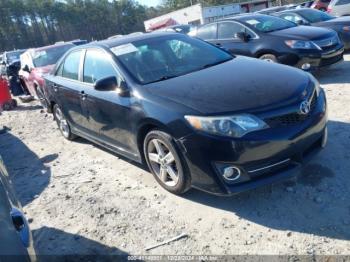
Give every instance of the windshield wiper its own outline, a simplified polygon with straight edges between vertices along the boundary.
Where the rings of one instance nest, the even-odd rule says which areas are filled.
[[[217,62],[207,64],[202,67],[203,68],[207,68],[220,64],[224,63],[233,59],[234,58],[230,58],[228,59],[223,60],[219,61],[215,61]]]
[[[162,81],[177,77],[179,75],[173,75],[169,76],[165,75],[166,76],[163,76],[155,80],[148,82],[146,83],[148,84]]]

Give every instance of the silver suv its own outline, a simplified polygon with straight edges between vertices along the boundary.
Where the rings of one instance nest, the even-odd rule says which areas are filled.
[[[328,8],[328,13],[335,16],[345,16],[350,15],[350,0],[332,0],[329,5]]]

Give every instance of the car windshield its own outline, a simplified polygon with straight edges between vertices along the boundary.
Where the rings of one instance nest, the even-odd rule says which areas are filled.
[[[51,48],[45,50],[35,51],[32,55],[33,59],[33,63],[35,67],[43,67],[49,65],[55,64],[62,55],[67,51],[75,45],[72,44],[68,44],[70,45],[64,45]]]
[[[281,18],[270,16],[255,16],[253,17],[248,17],[240,18],[241,20],[242,21],[248,24],[258,30],[258,31],[266,33],[276,31],[282,30],[298,26],[295,23],[285,20]]]
[[[25,51],[15,51],[11,52],[7,52],[6,55],[7,64],[10,64],[14,62],[15,61],[20,59],[20,55]]]
[[[311,23],[315,23],[324,21],[328,21],[333,19],[336,18],[324,12],[315,10],[310,10],[306,9],[304,10],[300,10],[299,13],[301,16],[309,22]]]
[[[136,79],[139,83],[144,84],[161,81],[183,75],[222,63],[232,59],[233,56],[203,41],[191,38],[184,35],[171,35],[141,40],[111,48],[111,50],[117,57],[120,62],[134,79]]]

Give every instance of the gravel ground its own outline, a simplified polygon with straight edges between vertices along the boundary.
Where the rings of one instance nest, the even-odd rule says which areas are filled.
[[[37,253],[41,255],[62,254],[172,254],[247,254],[292,255],[337,254],[350,255],[350,181],[349,177],[350,163],[350,54],[344,62],[318,73],[317,77],[326,90],[329,104],[329,142],[325,150],[304,168],[301,175],[295,180],[262,188],[231,197],[216,197],[193,189],[183,197],[172,195],[161,188],[145,168],[98,147],[83,139],[70,142],[63,139],[50,115],[44,113],[36,103],[20,105],[16,111],[4,112],[0,118],[0,124],[9,127],[10,131],[0,136],[0,151],[11,174],[18,194],[30,223]],[[185,232],[188,237],[145,252],[146,247],[174,237]]]

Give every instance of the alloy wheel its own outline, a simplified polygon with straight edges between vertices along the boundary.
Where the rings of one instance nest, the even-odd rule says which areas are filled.
[[[166,144],[159,139],[156,138],[149,141],[147,151],[148,157],[152,168],[154,172],[159,178],[162,183],[169,187],[175,187],[179,181],[179,177],[178,164],[173,154]]]

